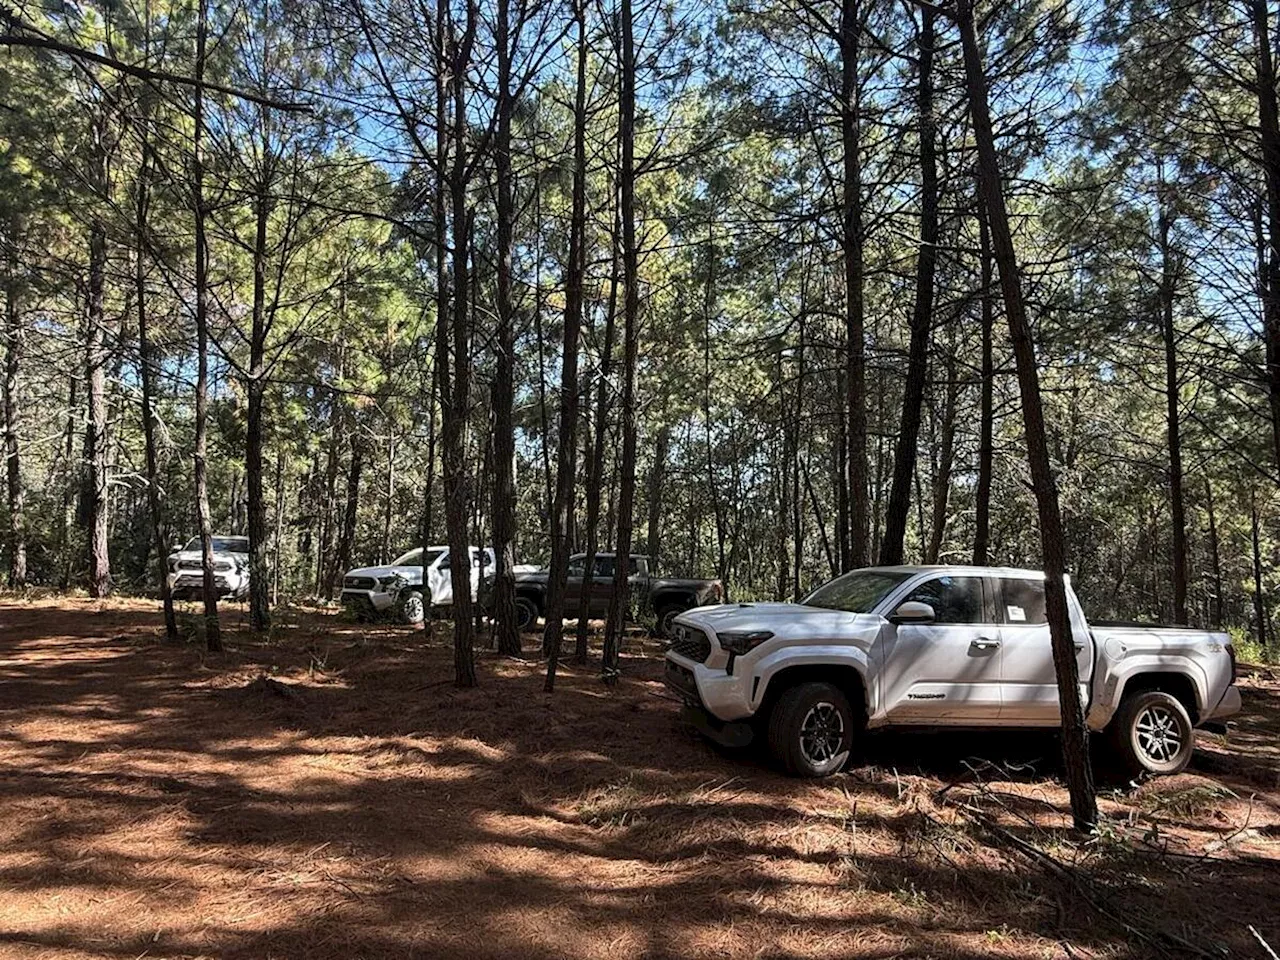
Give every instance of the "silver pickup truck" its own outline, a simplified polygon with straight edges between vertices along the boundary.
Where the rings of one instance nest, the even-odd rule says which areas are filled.
[[[799,604],[743,603],[696,608],[677,616],[666,660],[665,684],[687,705],[686,716],[704,733],[725,744],[741,746],[763,735],[779,763],[796,776],[826,776],[844,766],[857,731],[883,727],[1056,727],[1061,717],[1046,615],[1043,573],[1029,570],[956,566],[871,568],[850,572],[818,588]],[[1239,711],[1242,699],[1234,684],[1235,656],[1226,634],[1178,627],[1088,623],[1069,582],[1066,591],[1088,729],[1105,734],[1130,775],[1177,773],[1190,762],[1196,727],[1219,722]]]

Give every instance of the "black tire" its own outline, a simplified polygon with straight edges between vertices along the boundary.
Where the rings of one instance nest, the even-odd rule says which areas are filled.
[[[517,629],[521,632],[529,632],[535,627],[540,611],[535,601],[526,596],[517,596],[515,600],[515,608]]]
[[[817,778],[829,776],[838,772],[849,759],[857,718],[845,694],[832,684],[813,682],[798,685],[785,691],[774,705],[768,720],[768,742],[773,758],[792,776]]]
[[[1194,728],[1185,706],[1175,697],[1162,691],[1142,691],[1125,696],[1107,731],[1110,745],[1124,775],[1129,779],[1145,775],[1173,775],[1186,768],[1194,750]]]
[[[423,623],[426,618],[426,605],[422,593],[417,590],[402,591],[397,604],[397,611],[400,622],[409,625],[417,625]]]
[[[663,639],[671,639],[672,633],[673,621],[675,617],[689,609],[686,605],[676,603],[665,605],[657,609],[656,614],[655,635]]]

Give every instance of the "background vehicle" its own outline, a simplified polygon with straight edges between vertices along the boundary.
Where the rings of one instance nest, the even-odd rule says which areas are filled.
[[[890,726],[1053,727],[1061,722],[1055,674],[1045,613],[1043,574],[1035,571],[976,567],[892,567],[854,571],[820,587],[799,604],[740,604],[687,612],[676,619],[675,638],[667,654],[666,683],[690,706],[689,717],[703,732],[724,743],[742,745],[759,733],[788,772],[806,776],[827,776],[844,766],[854,736],[862,729]],[[1234,684],[1235,656],[1226,634],[1176,627],[1088,623],[1068,582],[1069,611],[1088,728],[1104,733],[1127,773],[1176,773],[1185,767],[1193,750],[1194,728],[1235,714],[1242,703]]]
[[[433,546],[426,549],[425,559],[422,548],[411,549],[387,566],[353,569],[344,575],[341,599],[343,605],[354,612],[358,619],[368,620],[380,615],[391,615],[407,625],[421,623],[429,612],[442,612],[451,606],[453,599],[452,570],[448,546]],[[495,562],[492,549],[470,546],[469,551],[472,596],[475,600],[481,580]]]
[[[630,555],[629,594],[640,610],[656,615],[658,635],[667,636],[674,618],[685,610],[709,603],[719,603],[724,597],[723,586],[719,580],[684,579],[652,576],[650,558],[642,555]],[[585,553],[570,556],[565,607],[566,617],[577,617],[584,591],[588,594],[588,610],[591,617],[605,617],[614,588],[615,553],[597,553],[590,576],[585,575]],[[520,630],[530,629],[545,611],[549,572],[542,570],[532,573],[516,573],[516,599]]]
[[[213,536],[212,541],[215,585],[219,598],[241,599],[247,594],[249,583],[249,549],[247,537],[227,536]],[[168,559],[168,580],[171,593],[176,600],[203,598],[202,548],[201,539],[198,535],[184,545],[175,545]]]

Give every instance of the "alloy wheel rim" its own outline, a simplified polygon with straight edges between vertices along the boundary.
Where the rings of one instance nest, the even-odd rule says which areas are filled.
[[[814,705],[805,715],[800,728],[800,743],[801,751],[807,760],[815,764],[823,764],[832,760],[839,752],[843,743],[845,727],[843,718],[838,708],[833,704],[825,701]]]
[[[415,621],[422,619],[423,611],[423,603],[421,599],[416,597],[412,597],[406,600],[405,608],[405,612],[408,619]]]
[[[1172,761],[1180,752],[1183,742],[1183,733],[1178,719],[1169,708],[1161,705],[1153,705],[1144,709],[1135,719],[1135,734],[1138,746],[1147,757],[1157,763],[1166,764]]]

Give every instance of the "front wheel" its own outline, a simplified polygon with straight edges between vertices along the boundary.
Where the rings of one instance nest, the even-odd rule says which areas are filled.
[[[1170,694],[1160,691],[1145,691],[1125,697],[1110,727],[1110,740],[1126,775],[1132,778],[1143,774],[1170,775],[1181,772],[1188,764],[1194,749],[1194,730],[1185,706]]]
[[[855,715],[846,696],[837,687],[824,683],[804,683],[787,690],[773,707],[768,724],[768,740],[772,754],[789,774],[804,777],[826,777],[839,771],[849,759],[855,727]]]
[[[421,592],[413,590],[403,594],[399,602],[399,614],[401,622],[408,625],[419,625],[425,620],[426,610],[425,602]]]

